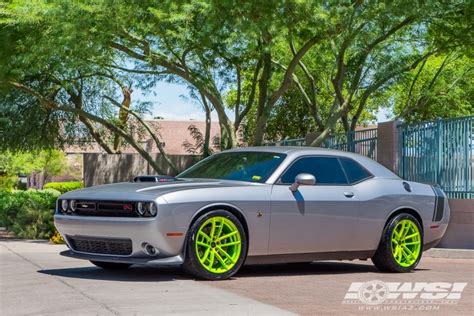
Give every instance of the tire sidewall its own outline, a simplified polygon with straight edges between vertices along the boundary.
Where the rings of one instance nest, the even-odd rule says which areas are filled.
[[[413,216],[407,213],[403,213],[398,215],[391,219],[384,230],[383,238],[382,241],[384,245],[385,251],[385,255],[387,255],[390,264],[393,268],[399,272],[409,272],[413,270],[418,264],[421,259],[423,250],[423,229],[420,224],[418,220]],[[417,226],[420,233],[420,240],[421,246],[420,253],[416,261],[412,265],[408,267],[404,267],[399,264],[395,259],[393,255],[391,241],[391,237],[395,228],[401,221],[407,219],[411,221]]]
[[[186,242],[186,253],[185,268],[198,278],[212,280],[220,280],[229,278],[237,272],[243,264],[247,254],[248,246],[246,234],[242,224],[236,216],[229,212],[224,210],[213,210],[202,215],[191,225]],[[236,264],[228,271],[224,273],[213,273],[204,268],[197,257],[195,243],[196,235],[203,223],[209,219],[217,216],[226,218],[232,221],[236,226],[239,232],[241,240],[241,254]]]

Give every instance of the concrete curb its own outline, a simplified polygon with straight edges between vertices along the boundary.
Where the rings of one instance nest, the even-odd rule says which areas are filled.
[[[432,248],[425,252],[424,252],[423,256],[427,257],[436,258],[462,259],[474,259],[474,249],[458,249],[438,248]]]

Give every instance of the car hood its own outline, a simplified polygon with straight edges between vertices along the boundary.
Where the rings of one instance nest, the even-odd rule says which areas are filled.
[[[104,200],[138,200],[143,198],[152,199],[167,193],[195,189],[226,187],[235,187],[261,185],[260,183],[253,183],[238,181],[207,179],[186,179],[177,181],[157,183],[158,182],[143,182],[141,183],[127,182],[95,186],[68,192],[60,196],[60,198],[75,199],[85,199],[89,200],[93,199]]]

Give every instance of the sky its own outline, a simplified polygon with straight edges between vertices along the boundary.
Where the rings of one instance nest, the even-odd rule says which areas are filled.
[[[163,82],[159,82],[156,86],[153,94],[149,93],[145,94],[139,90],[134,95],[141,101],[147,101],[153,103],[151,110],[152,114],[147,116],[148,119],[159,116],[166,120],[176,120],[185,121],[190,120],[205,121],[205,113],[200,104],[189,99],[189,95],[185,86],[179,84]],[[382,109],[377,115],[377,122],[383,122],[388,120],[387,117],[390,113],[388,109]],[[213,111],[211,119],[215,122],[218,122],[217,114]],[[227,110],[230,119],[233,119],[233,111]]]
[[[151,118],[159,116],[166,120],[190,120],[205,121],[205,113],[200,104],[194,101],[189,99],[188,91],[184,85],[163,82],[159,82],[154,89],[154,94],[143,94],[140,90],[135,96],[141,101],[152,102],[151,114],[146,117]],[[211,121],[218,121],[217,115],[214,110],[211,117]],[[233,117],[233,111],[228,110],[228,113],[231,118]]]

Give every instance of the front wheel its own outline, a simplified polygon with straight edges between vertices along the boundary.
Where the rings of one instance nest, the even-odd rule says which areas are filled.
[[[191,227],[187,238],[186,247],[186,259],[182,267],[189,273],[200,279],[215,280],[227,279],[236,273],[242,265],[245,259],[247,251],[247,243],[245,231],[240,221],[234,215],[227,211],[221,210],[216,210],[202,215]]]
[[[375,265],[379,270],[389,272],[410,272],[417,266],[422,256],[423,238],[421,225],[415,217],[409,214],[402,213],[391,219],[384,229],[379,246],[372,260]]]

